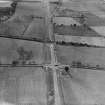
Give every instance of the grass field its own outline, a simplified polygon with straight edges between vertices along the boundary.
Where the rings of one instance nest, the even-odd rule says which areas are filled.
[[[17,6],[15,14],[7,21],[1,24],[0,25],[0,34],[6,35],[21,36],[27,36],[35,38],[39,38],[44,40],[45,35],[46,33],[45,29],[46,25],[45,27],[45,23],[44,19],[37,18],[40,17],[45,17],[45,13],[46,14],[44,10],[42,5],[39,2],[39,4],[32,2],[28,3],[30,2],[21,2],[17,4],[19,5]]]

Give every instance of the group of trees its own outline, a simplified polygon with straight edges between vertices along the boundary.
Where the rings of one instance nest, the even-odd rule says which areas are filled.
[[[88,64],[84,63],[80,62],[82,61],[72,61],[71,66],[73,67],[84,68],[88,68],[92,69],[90,68],[97,69],[104,69],[104,68],[100,66],[102,65],[96,64],[98,65],[93,65],[86,63]]]
[[[26,64],[27,61],[31,60],[34,56],[33,52],[31,51],[33,50],[29,51],[25,50],[25,48],[23,47],[19,47],[17,50],[18,55],[19,55],[18,59],[13,61],[12,64],[15,65],[20,64],[24,64],[22,65]]]
[[[66,25],[63,24],[57,24],[57,23],[55,23],[53,24],[54,28],[57,28],[57,27],[65,27]],[[72,28],[80,27],[80,25],[77,25],[77,24],[71,24],[69,25]],[[68,26],[68,25],[67,26]]]
[[[67,45],[78,46],[76,47],[80,46],[83,47],[81,46],[90,47],[98,47],[94,45],[90,45],[86,43],[82,43],[74,42],[68,42],[62,41],[58,41],[55,43],[63,45]]]
[[[74,42],[68,42],[61,40],[63,41],[56,41],[56,44],[68,46],[66,45],[69,45],[77,47],[90,47],[99,48],[103,48],[100,46],[94,45],[90,45],[86,43],[82,43]]]

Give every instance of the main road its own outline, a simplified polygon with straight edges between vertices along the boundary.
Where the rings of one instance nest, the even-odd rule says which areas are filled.
[[[55,51],[55,47],[56,45],[57,44],[53,43],[48,45],[50,49],[51,55],[51,59],[50,66],[49,66],[46,68],[47,70],[48,75],[46,76],[51,75],[52,75],[52,78],[50,77],[46,79],[52,79],[52,83],[48,84],[48,90],[49,88],[49,87],[53,88],[48,91],[54,90],[53,91],[53,95],[52,96],[48,94],[48,101],[51,101],[47,103],[49,104],[47,105],[51,105],[53,103],[55,105],[62,105],[61,100],[59,88],[58,83],[59,85],[58,81],[59,83],[57,72],[56,66],[54,65],[57,65],[57,59]],[[48,35],[50,40],[53,41],[55,41],[54,38],[55,40],[53,30],[53,21],[52,23],[53,14],[51,14],[50,9],[49,0],[43,0],[43,4],[45,8],[46,12],[46,16],[45,21],[47,30],[45,31],[47,31],[47,35]],[[49,85],[54,85],[52,87]]]

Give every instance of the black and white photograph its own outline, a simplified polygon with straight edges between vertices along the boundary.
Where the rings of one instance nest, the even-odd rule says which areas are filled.
[[[105,105],[105,0],[0,0],[0,105]]]

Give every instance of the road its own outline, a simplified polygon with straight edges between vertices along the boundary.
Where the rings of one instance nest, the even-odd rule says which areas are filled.
[[[37,71],[37,67],[32,67],[32,69],[31,69],[27,67],[26,68],[22,67],[21,66],[22,70],[14,67],[13,70],[11,70],[5,69],[8,71],[4,71],[4,74],[2,78],[2,73],[0,75],[0,82],[4,81],[4,80],[6,77],[6,81],[5,85],[7,86],[2,85],[4,86],[0,86],[1,91],[0,92],[0,99],[2,98],[4,100],[0,100],[0,101],[16,104],[14,103],[22,104],[26,104],[31,103],[37,105],[45,105],[46,103],[46,87],[45,85],[47,84],[47,104],[50,105],[62,105],[61,102],[59,91],[58,80],[58,75],[56,70],[57,70],[55,66],[57,64],[57,60],[56,55],[54,50],[55,48],[55,43],[53,44],[49,43],[47,46],[46,42],[44,45],[43,43],[43,48],[45,56],[44,63],[45,63],[49,66],[46,67],[46,71],[48,72],[45,72],[41,69],[44,67],[38,67],[38,69]],[[53,37],[54,37],[53,34],[52,24],[50,20],[51,20],[50,9],[49,5],[46,2],[48,0],[43,0],[45,1],[45,10],[47,15],[46,16],[46,30],[48,34],[47,35],[49,36],[50,40],[53,40],[52,36]],[[23,7],[24,3],[23,4],[19,4],[17,9],[16,12],[19,13],[19,16],[24,14],[31,13],[28,11],[24,12],[25,8],[24,10],[19,7]],[[48,49],[50,49],[51,61],[50,63],[46,62],[47,56],[46,57]],[[36,55],[35,53],[37,59],[37,56],[38,53],[40,55],[41,59],[41,63],[43,62],[43,58],[40,53],[37,49],[33,47],[34,50],[39,52],[37,53]],[[37,48],[41,50],[41,54],[42,52],[42,51],[40,47]],[[39,61],[40,63],[40,59],[38,59],[37,60],[37,62]],[[46,76],[46,84],[45,81],[45,74]],[[6,91],[3,90],[6,87]],[[10,66],[8,65],[3,65],[5,66]],[[30,26],[31,22],[30,24],[27,26]],[[1,70],[0,72],[2,72],[2,68]],[[14,82],[18,82],[18,85],[17,83]],[[26,32],[26,31],[27,30],[23,31]],[[11,78],[10,79],[10,80],[7,79]],[[5,83],[0,83],[3,84]],[[17,93],[14,92],[16,91]],[[21,14],[20,12],[21,10]],[[17,34],[16,36],[18,36]],[[21,43],[20,45],[22,45]],[[8,68],[10,67],[6,67]],[[44,89],[43,87],[44,85]],[[3,89],[1,88],[3,87]],[[29,8],[28,9],[29,11]],[[39,58],[39,55],[38,57]],[[4,76],[5,74],[5,77]],[[15,85],[16,84],[16,87]]]
[[[49,67],[47,67],[47,69],[50,68],[52,71],[52,76],[54,77],[50,78],[49,76],[49,79],[54,79],[52,81],[54,82],[52,83],[53,85],[54,95],[53,99],[54,97],[53,101],[54,99],[54,105],[62,105],[61,102],[60,94],[59,93],[58,78],[58,77],[55,65],[57,64],[57,58],[55,52],[55,43],[51,43],[53,44],[49,44],[49,46],[51,54],[51,63]],[[53,26],[53,24],[51,20],[53,15],[53,14],[50,13],[50,9],[49,2],[48,0],[44,0],[43,3],[45,7],[47,15],[46,14],[46,19],[47,33],[49,34],[47,34],[52,42],[53,41],[54,41]],[[51,105],[51,102],[48,104]],[[50,74],[51,74],[48,70],[50,76]],[[47,97],[50,98],[50,97],[51,96]]]
[[[61,101],[59,91],[58,80],[59,82],[56,69],[55,65],[57,64],[57,58],[54,50],[54,46],[55,48],[54,44],[52,44],[50,45],[51,53],[51,62],[53,73],[54,89],[55,91],[55,105],[61,105]]]

